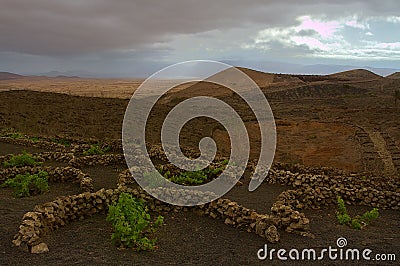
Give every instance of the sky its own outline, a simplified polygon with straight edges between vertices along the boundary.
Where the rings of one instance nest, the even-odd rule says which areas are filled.
[[[400,69],[400,4],[398,0],[368,0],[364,1],[348,0],[291,1],[287,0],[271,1],[215,0],[211,1],[187,0],[167,0],[163,1],[135,0],[0,0],[0,71],[5,71],[24,74],[36,74],[54,71],[111,77],[145,77],[170,64],[195,59],[214,60],[265,71],[278,72],[305,72],[304,65],[336,65],[396,69]]]

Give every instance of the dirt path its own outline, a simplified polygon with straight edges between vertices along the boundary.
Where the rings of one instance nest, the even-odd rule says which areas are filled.
[[[384,175],[387,176],[394,176],[398,173],[397,172],[393,163],[392,157],[390,152],[388,151],[387,147],[386,142],[382,136],[379,131],[372,130],[364,128],[364,129],[368,134],[376,149],[379,155],[383,162],[384,166]]]

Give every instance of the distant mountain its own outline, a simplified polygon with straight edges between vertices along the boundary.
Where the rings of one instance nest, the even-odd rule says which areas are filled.
[[[400,79],[400,72],[396,72],[392,74],[388,76],[385,77],[392,79]]]
[[[399,69],[385,68],[378,68],[366,66],[361,67],[357,66],[345,65],[330,65],[318,64],[316,65],[307,65],[300,68],[299,70],[305,74],[320,74],[324,75],[337,73],[357,69],[364,69],[379,75],[381,76],[385,76],[394,72],[399,71]]]
[[[267,73],[250,69],[246,68],[241,68],[239,67],[238,69],[245,73],[247,75],[252,79],[259,85],[257,86],[266,86],[269,84],[273,82],[275,74]]]
[[[268,73],[257,71],[250,69],[242,67],[237,67],[242,71],[254,80],[258,85],[263,87],[272,84],[289,83],[298,85],[305,82],[328,81],[342,81],[375,80],[383,79],[385,78],[368,70],[364,69],[353,69],[328,75],[292,74],[278,74]]]
[[[382,76],[386,76],[396,72],[400,72],[400,69],[388,68],[380,68],[367,66],[341,65],[320,64],[308,65],[297,64],[281,62],[265,61],[256,61],[226,60],[225,63],[236,66],[241,67],[253,69],[264,72],[277,73],[288,74],[311,75],[327,75],[350,70],[359,69],[365,69],[375,73]]]
[[[80,77],[87,77],[84,72],[74,71],[67,71],[63,72],[59,71],[48,71],[50,72],[40,73],[41,76],[54,77],[66,77],[70,78],[73,77],[75,78]],[[90,73],[89,76],[91,76]],[[87,72],[86,74],[88,74]]]
[[[319,64],[314,64],[308,65],[292,63],[271,61],[258,61],[236,60],[219,60],[222,62],[233,66],[246,68],[261,72],[283,74],[308,75],[327,75],[355,69],[365,69],[382,76],[386,76],[396,72],[400,72],[400,68],[381,68],[366,66],[343,65]],[[55,70],[43,73],[44,72],[38,72],[22,73],[25,75],[34,75],[52,77],[71,77],[94,78],[146,78],[155,72],[170,64],[158,64],[151,67],[152,70],[145,71],[136,69],[119,71],[101,72],[93,72],[85,70],[79,70],[59,71]]]
[[[400,72],[400,68],[397,69],[393,68],[379,68],[367,66],[339,65],[320,64],[306,65],[282,62],[264,61],[229,60],[222,60],[220,61],[243,69],[252,69],[247,71],[253,78],[253,76],[257,77],[262,76],[262,82],[265,82],[266,76],[259,73],[261,72],[268,73],[298,75],[328,75],[356,69],[364,69],[379,75],[385,77],[393,73]],[[84,70],[58,71],[52,71],[42,73],[38,72],[34,73],[24,73],[24,75],[29,75],[53,77],[96,78],[128,78],[137,77],[145,78],[154,73],[153,72],[139,75],[139,73],[132,73],[132,74],[109,72],[111,73],[97,73]],[[154,67],[155,71],[160,69],[160,67]],[[268,78],[272,78],[270,74]],[[285,78],[290,78],[281,76]]]
[[[24,76],[13,73],[7,72],[0,72],[0,80],[4,80],[15,79],[24,77]]]
[[[354,70],[350,70],[333,74],[332,74],[328,76],[333,77],[344,80],[367,80],[378,79],[382,79],[383,77],[372,72],[368,70],[364,69],[352,69]]]

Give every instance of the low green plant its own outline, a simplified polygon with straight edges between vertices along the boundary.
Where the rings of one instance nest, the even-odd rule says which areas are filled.
[[[340,224],[349,224],[351,221],[352,220],[350,216],[346,213],[344,214],[337,214],[337,220],[338,220]]]
[[[2,163],[6,167],[14,167],[29,166],[33,166],[42,164],[42,163],[37,161],[37,159],[30,154],[29,154],[25,152],[23,154],[19,155],[14,155],[7,161]]]
[[[106,152],[110,150],[110,148],[108,147],[102,148],[101,144],[92,144],[89,149],[83,152],[83,155],[87,156],[90,155],[102,155]]]
[[[37,137],[31,137],[28,139],[35,143],[39,141],[39,138]]]
[[[363,227],[362,222],[355,218],[353,219],[351,219],[350,226],[350,227],[354,229],[361,230]]]
[[[16,139],[23,138],[23,135],[21,133],[17,132],[13,133],[11,133],[9,137],[13,138],[11,139]]]
[[[40,171],[36,174],[28,174],[30,173],[16,175],[16,177],[8,179],[0,186],[3,187],[9,187],[13,189],[13,195],[18,198],[41,194],[45,192],[49,191],[48,178],[48,173],[44,171]]]
[[[221,166],[215,168],[211,166],[208,167],[204,169],[205,173],[212,176],[213,177],[219,175],[225,168],[228,165],[236,166],[236,163],[234,162],[228,162],[230,161],[226,159],[220,162]]]
[[[356,229],[360,230],[371,223],[371,222],[379,217],[379,210],[376,208],[374,208],[370,211],[366,212],[362,215],[360,216],[358,215],[353,218],[351,218],[347,211],[344,201],[339,195],[337,199],[338,205],[338,211],[336,212],[336,216],[339,223],[343,225],[347,225],[354,229]]]
[[[360,218],[360,220],[365,222],[367,224],[371,223],[371,222],[379,217],[379,210],[376,208],[371,209],[373,210],[364,213]]]
[[[156,248],[156,239],[149,239],[148,234],[155,232],[156,228],[163,224],[163,216],[159,216],[152,222],[147,208],[142,201],[134,198],[129,193],[121,193],[117,202],[115,202],[109,206],[107,221],[111,222],[114,232],[111,237],[114,244],[121,247],[133,248],[136,250],[152,250]]]
[[[65,146],[65,147],[69,147],[71,144],[72,143],[68,140],[62,138],[60,139],[56,138],[52,138],[51,141]]]
[[[220,162],[221,166],[217,167],[209,166],[201,170],[198,165],[194,171],[186,171],[181,173],[177,175],[173,175],[168,171],[164,172],[160,168],[159,171],[164,177],[172,182],[182,185],[199,185],[205,183],[206,181],[218,176],[225,168],[227,164],[235,165],[235,163],[231,163],[227,160]]]
[[[8,137],[9,137],[13,139],[22,139],[31,140],[33,142],[38,142],[40,138],[38,137],[33,137],[27,136],[19,132],[18,132],[7,133]]]
[[[174,175],[169,177],[168,179],[173,182],[178,184],[185,185],[196,185],[204,183],[207,179],[208,177],[205,171],[200,169],[198,166],[195,171],[186,171],[178,175]]]

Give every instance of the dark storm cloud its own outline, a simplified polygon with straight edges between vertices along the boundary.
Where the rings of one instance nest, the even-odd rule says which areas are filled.
[[[164,1],[92,0],[72,0],[68,1],[46,0],[0,0],[0,52],[12,52],[30,54],[54,56],[92,54],[122,50],[133,50],[137,53],[150,51],[169,51],[163,44],[180,34],[194,34],[219,29],[250,27],[254,25],[273,26],[284,26],[293,22],[296,16],[307,14],[329,14],[329,16],[338,16],[363,11],[359,15],[397,15],[400,11],[400,6],[397,1],[300,1],[249,1],[227,0],[202,1],[194,0],[179,1],[175,0]]]

